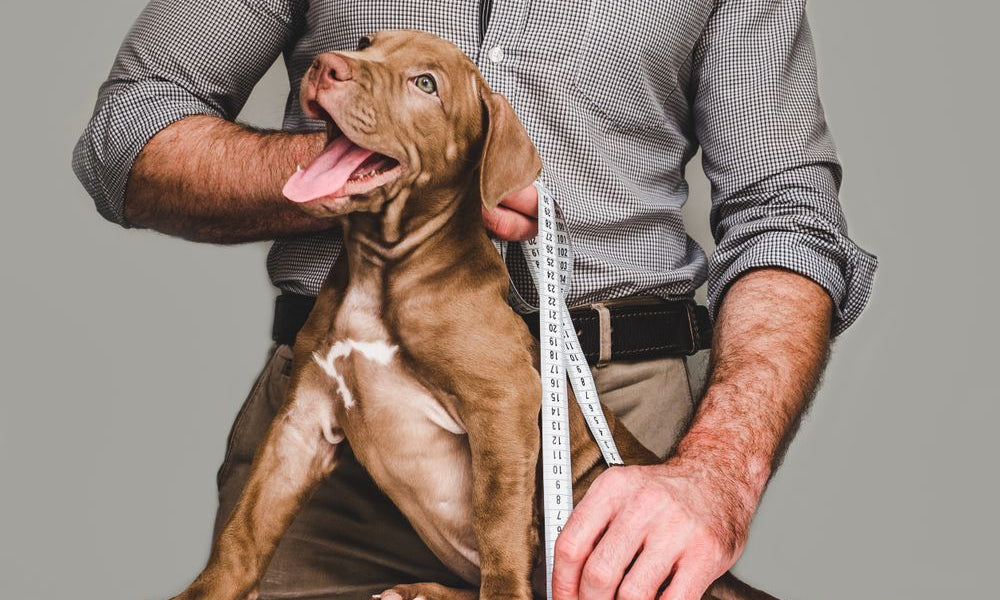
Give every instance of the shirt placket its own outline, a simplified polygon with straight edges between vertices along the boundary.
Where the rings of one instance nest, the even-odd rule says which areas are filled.
[[[486,24],[480,46],[477,65],[492,90],[505,96],[516,110],[518,106],[518,94],[515,72],[519,59],[517,49],[520,45],[520,37],[524,32],[528,5],[528,1],[492,0],[481,0],[481,10],[485,11],[483,18]]]

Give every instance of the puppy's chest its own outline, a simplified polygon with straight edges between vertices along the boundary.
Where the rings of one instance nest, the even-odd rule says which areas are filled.
[[[349,290],[335,319],[334,335],[327,349],[316,354],[316,360],[331,379],[337,420],[342,427],[356,455],[375,480],[407,517],[426,543],[448,566],[471,582],[477,582],[479,560],[472,528],[472,474],[470,453],[464,427],[433,392],[423,385],[403,360],[400,344],[389,332],[382,319],[382,307],[378,295],[362,287]]]
[[[424,417],[448,433],[461,435],[465,430],[439,396],[424,385],[403,359],[400,343],[389,331],[383,319],[383,308],[380,295],[374,286],[352,286],[348,291],[335,318],[333,335],[327,348],[315,354],[317,362],[330,377],[334,385],[335,399],[342,407],[348,420],[362,419],[376,426],[377,414],[387,411]]]

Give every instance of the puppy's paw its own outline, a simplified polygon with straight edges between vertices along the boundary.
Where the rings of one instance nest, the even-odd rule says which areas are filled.
[[[436,583],[418,583],[416,584],[404,584],[398,585],[383,592],[372,596],[371,600],[479,600],[478,590],[450,588]]]
[[[191,586],[180,594],[170,599],[173,600],[220,600],[224,598],[233,598],[233,600],[257,600],[259,593],[256,588],[245,594],[236,594],[236,595],[210,590],[206,585],[200,585],[196,583]]]

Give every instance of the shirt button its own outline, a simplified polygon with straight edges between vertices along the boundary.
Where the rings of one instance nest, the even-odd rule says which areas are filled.
[[[495,46],[488,52],[488,56],[491,62],[496,63],[500,63],[504,60],[505,56],[504,50],[502,46]]]

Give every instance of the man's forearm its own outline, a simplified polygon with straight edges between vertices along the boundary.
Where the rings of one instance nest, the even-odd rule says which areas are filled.
[[[279,132],[259,132],[214,116],[196,115],[172,123],[154,136],[139,154],[130,174],[125,201],[125,215],[131,224],[198,241],[225,243],[253,241],[327,229],[335,224],[330,220],[309,216],[282,197],[281,188],[298,164],[308,164],[321,150],[325,141],[325,133],[294,134]]]
[[[783,269],[769,268],[749,272],[734,283],[725,295],[718,318],[708,386],[690,429],[678,445],[673,463],[685,463],[735,494],[728,504],[744,514],[719,515],[719,523],[748,524],[769,478],[778,465],[816,388],[828,355],[832,302],[825,290],[809,279]],[[719,532],[735,545],[740,545],[745,531]]]

